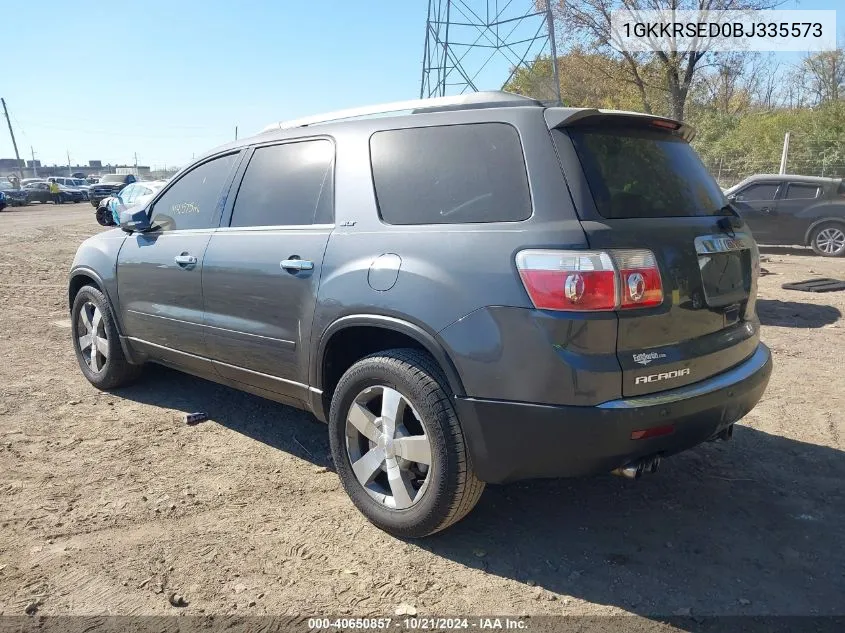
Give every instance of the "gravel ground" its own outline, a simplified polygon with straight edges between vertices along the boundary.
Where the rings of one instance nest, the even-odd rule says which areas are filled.
[[[425,614],[640,614],[644,616],[730,614],[845,614],[845,478],[842,365],[844,292],[817,295],[781,290],[780,283],[816,276],[845,277],[845,260],[823,260],[802,249],[768,249],[770,275],[761,278],[759,307],[764,339],[775,355],[775,371],[763,402],[737,426],[733,442],[707,444],[664,462],[661,472],[634,483],[610,476],[490,486],[473,514],[447,532],[419,542],[402,542],[375,529],[352,507],[332,471],[325,427],[307,414],[164,368],[150,367],[137,385],[112,393],[100,393],[83,379],[71,350],[65,280],[75,249],[84,238],[100,229],[88,204],[60,206],[37,205],[0,212],[0,561],[0,614],[214,614],[393,615],[399,607]],[[193,427],[180,423],[182,413],[207,410],[211,419]]]

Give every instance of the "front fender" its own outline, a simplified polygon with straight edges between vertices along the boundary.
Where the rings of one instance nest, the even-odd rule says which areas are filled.
[[[101,290],[105,294],[114,310],[116,320],[121,331],[119,313],[119,299],[117,289],[117,276],[116,263],[120,249],[126,237],[125,233],[118,228],[98,234],[86,240],[79,246],[70,269],[68,283],[68,304],[70,309],[81,277],[87,277],[95,281]]]

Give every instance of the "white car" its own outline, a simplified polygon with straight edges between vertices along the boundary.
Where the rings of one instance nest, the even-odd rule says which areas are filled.
[[[117,195],[105,198],[99,203],[96,213],[96,219],[102,226],[115,226],[119,224],[120,213],[127,208],[143,205],[150,201],[154,195],[166,185],[168,181],[160,180],[158,181],[141,181],[130,184],[123,188]]]

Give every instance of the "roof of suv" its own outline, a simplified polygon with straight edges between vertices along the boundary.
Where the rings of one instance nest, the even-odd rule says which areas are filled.
[[[689,141],[694,137],[695,131],[692,127],[669,118],[636,112],[588,108],[550,107],[536,99],[504,91],[484,91],[461,95],[394,102],[343,110],[270,124],[255,136],[239,139],[213,149],[198,157],[198,161],[223,152],[236,150],[258,142],[281,140],[326,132],[321,126],[364,127],[374,128],[374,121],[381,122],[384,128],[411,127],[407,124],[422,115],[435,114],[442,115],[477,112],[496,109],[535,109],[544,114],[549,129],[561,126],[591,122],[604,123],[609,117],[622,117],[652,121],[657,125],[673,131]],[[311,127],[321,128],[311,133]]]
[[[743,184],[764,180],[768,181],[773,180],[784,181],[788,180],[792,182],[804,182],[818,184],[829,184],[841,182],[842,178],[837,178],[813,176],[785,174],[759,174],[748,177],[733,187]]]

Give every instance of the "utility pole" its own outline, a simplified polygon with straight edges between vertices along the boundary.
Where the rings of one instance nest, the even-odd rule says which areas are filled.
[[[557,96],[557,100],[554,105],[559,106],[563,106],[561,91],[556,47],[554,27],[554,20],[551,6],[551,2],[547,0],[546,5],[546,17],[551,57],[553,73],[553,79],[555,83],[554,92]]]
[[[236,124],[235,129],[235,141],[239,140],[238,139],[238,127]]]
[[[37,169],[35,161],[35,156],[33,147],[31,146],[32,165],[33,171],[33,176],[37,178]]]
[[[138,165],[137,152],[135,152],[134,155],[134,174],[137,178],[138,174]]]
[[[5,100],[4,98],[0,98],[3,108],[14,149],[16,158],[19,166],[20,174],[20,178],[23,179],[23,167],[18,150],[12,126],[9,116]]]
[[[779,174],[786,174],[787,161],[789,148],[790,136],[790,132],[786,132],[785,135],[780,166]]]
[[[68,175],[68,176],[72,176],[71,169],[71,158],[70,160],[69,150],[66,150],[67,157]]]

